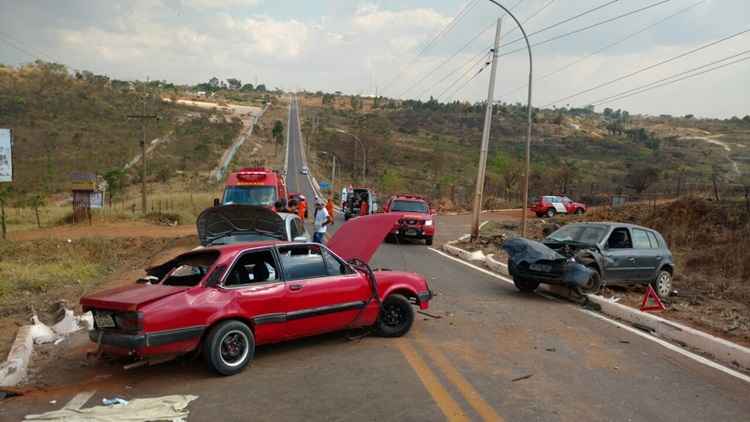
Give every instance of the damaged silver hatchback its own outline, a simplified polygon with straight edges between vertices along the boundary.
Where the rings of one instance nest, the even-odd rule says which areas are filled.
[[[659,296],[663,298],[668,296],[672,290],[672,278],[674,267],[672,255],[663,237],[657,231],[635,225],[622,223],[603,222],[599,223],[577,223],[566,225],[549,235],[541,242],[520,238],[511,239],[504,243],[503,248],[508,254],[508,268],[516,286],[520,291],[529,292],[535,290],[540,283],[563,285],[586,292],[597,292],[603,285],[644,284],[651,283]]]

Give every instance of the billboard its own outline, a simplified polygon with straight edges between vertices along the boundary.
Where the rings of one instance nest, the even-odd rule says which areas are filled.
[[[11,129],[0,129],[0,182],[12,182],[12,144]]]

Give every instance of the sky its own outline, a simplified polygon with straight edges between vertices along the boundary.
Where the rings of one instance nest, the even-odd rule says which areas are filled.
[[[487,98],[489,70],[485,63],[494,40],[496,21],[503,13],[488,0],[263,0],[0,0],[0,64],[17,65],[40,59],[59,62],[77,70],[88,70],[119,79],[146,79],[195,84],[214,77],[233,78],[288,90],[304,90],[409,98],[479,101]],[[522,23],[531,40],[534,64],[533,105],[551,107],[596,105],[598,110],[608,107],[625,109],[632,113],[685,115],[723,118],[750,114],[750,61],[745,61],[667,86],[624,98],[609,101],[610,97],[740,53],[732,61],[750,57],[750,31],[681,58],[669,59],[750,28],[750,1],[737,0],[500,0]],[[525,102],[529,58],[513,20],[506,16],[502,20],[495,101]],[[603,22],[607,22],[573,35],[564,35]]]

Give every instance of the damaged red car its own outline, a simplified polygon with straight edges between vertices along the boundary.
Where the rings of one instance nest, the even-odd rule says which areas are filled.
[[[252,361],[256,346],[335,331],[371,326],[380,335],[388,337],[401,336],[408,332],[414,320],[414,305],[426,310],[433,295],[425,278],[417,274],[394,271],[372,271],[367,264],[386,235],[401,216],[397,214],[380,214],[355,219],[343,225],[325,247],[319,244],[269,241],[234,244],[191,251],[147,271],[148,275],[135,284],[84,296],[80,302],[86,311],[92,311],[95,323],[89,338],[100,345],[102,352],[143,358],[162,357],[200,351],[211,369],[222,375],[231,375],[240,371]]]

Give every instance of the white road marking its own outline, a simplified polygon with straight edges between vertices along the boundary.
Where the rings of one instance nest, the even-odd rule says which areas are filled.
[[[577,308],[578,310],[591,316],[610,323],[620,328],[624,329],[641,337],[649,340],[695,361],[734,377],[745,382],[750,383],[750,377],[740,372],[734,370],[670,343],[615,320],[609,318],[601,314],[585,309]],[[490,276],[508,283],[513,284],[513,280],[497,274],[475,265],[452,256],[433,248],[428,248],[440,255],[464,265]],[[537,294],[548,299],[557,300],[556,298],[537,291]]]
[[[74,397],[63,407],[64,409],[79,410],[82,408],[95,393],[95,391],[85,391],[78,394]]]

